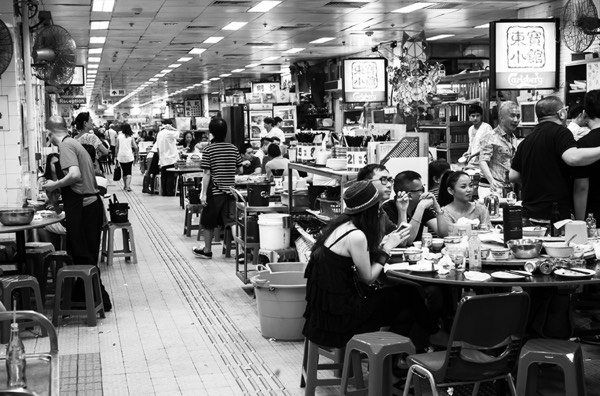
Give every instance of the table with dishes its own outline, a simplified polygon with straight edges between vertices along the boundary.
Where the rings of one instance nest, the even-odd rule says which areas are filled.
[[[167,172],[176,173],[179,196],[180,206],[183,210],[185,208],[185,204],[184,199],[185,192],[183,180],[183,175],[186,174],[196,173],[199,175],[194,175],[195,178],[202,178],[203,173],[203,169],[199,167],[178,167],[176,168],[171,168],[167,169]]]

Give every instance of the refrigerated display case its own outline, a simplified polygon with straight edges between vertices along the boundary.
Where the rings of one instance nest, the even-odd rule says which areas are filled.
[[[273,116],[282,118],[282,123],[280,127],[283,131],[286,137],[291,137],[295,134],[297,125],[297,109],[295,105],[275,105],[273,108]]]
[[[256,104],[252,103],[247,105],[247,126],[246,135],[252,144],[254,140],[255,141],[259,141],[262,135],[266,135],[266,130],[264,126],[264,118],[269,117],[273,117],[273,105],[269,103],[270,104]]]

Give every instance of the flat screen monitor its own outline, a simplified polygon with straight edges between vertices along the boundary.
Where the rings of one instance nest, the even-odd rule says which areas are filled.
[[[387,59],[383,58],[351,58],[343,60],[343,90],[344,102],[349,103],[372,102],[385,102],[387,99]]]
[[[490,23],[490,37],[492,50],[490,56],[490,90],[497,90],[557,89],[558,85],[559,65],[559,18],[549,18],[547,19],[516,19],[495,21]]]

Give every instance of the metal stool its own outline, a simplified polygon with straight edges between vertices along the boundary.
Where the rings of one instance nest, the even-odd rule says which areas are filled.
[[[536,395],[537,381],[537,368],[534,364],[544,363],[557,365],[563,370],[565,381],[565,387],[566,395],[573,396],[582,396],[586,395],[584,371],[581,346],[577,343],[569,341],[552,339],[532,339],[523,346],[519,359],[517,378],[517,395],[521,396],[532,395]]]
[[[59,318],[63,315],[87,315],[87,320],[88,326],[96,326],[97,322],[96,316],[99,312],[101,318],[105,318],[105,315],[101,290],[99,272],[97,267],[93,265],[74,265],[64,267],[59,270],[57,276],[54,312],[52,322],[56,328],[59,323]],[[73,281],[77,278],[83,279],[85,290],[85,302],[82,308],[79,303],[74,308],[71,299]],[[63,298],[63,285],[64,281],[68,281],[66,285]],[[65,308],[61,308],[61,298],[64,299]]]
[[[42,285],[40,282],[40,286],[42,294],[42,300],[45,301],[46,294],[55,294],[58,270],[65,266],[73,265],[73,262],[71,256],[69,256],[67,252],[63,250],[59,250],[49,254],[45,257],[44,262],[44,274],[47,274],[47,277],[45,277],[45,281]],[[52,281],[52,289],[50,292],[47,281],[49,277]]]
[[[344,348],[331,348],[320,346],[305,338],[300,388],[305,387],[305,396],[311,396],[315,394],[315,390],[317,386],[340,385],[341,381],[340,377],[342,373],[343,365]],[[318,370],[333,370],[336,378],[318,378]],[[332,361],[332,363],[323,363],[319,364],[319,360],[320,356],[324,356]]]
[[[184,224],[184,228],[183,232],[187,237],[191,237],[192,230],[200,230],[200,225],[192,225],[192,218],[195,213],[197,217],[201,215],[202,210],[203,206],[200,204],[187,204],[186,206]]]
[[[378,396],[391,395],[393,390],[392,377],[392,355],[404,353],[409,354],[415,354],[415,348],[411,341],[407,338],[397,334],[389,332],[378,331],[378,332],[367,333],[355,335],[348,343],[346,347],[340,394],[347,395],[360,395]],[[366,354],[369,364],[369,370],[368,393],[363,383],[361,361],[361,353]],[[351,367],[354,374],[357,390],[353,391],[347,391],[349,374]]]
[[[22,308],[26,310],[31,309],[31,299],[30,292],[33,291],[36,305],[36,311],[42,313],[43,313],[43,307],[39,284],[37,280],[33,276],[27,275],[14,275],[8,276],[0,277],[0,286],[2,290],[2,304],[9,309],[12,309],[12,296],[14,291],[19,291],[20,293]],[[10,331],[10,323],[5,321],[2,325],[2,334],[0,338],[0,343],[6,343],[9,341]],[[20,322],[18,327],[31,327],[31,322]],[[47,332],[42,328],[42,335],[46,336]]]
[[[125,257],[126,262],[132,258],[132,263],[137,263],[137,259],[132,224],[128,222],[126,223],[109,223],[103,228],[102,235],[102,240],[101,261],[103,261],[105,256],[107,259],[107,265],[112,265],[114,257]],[[117,229],[122,229],[123,249],[119,250],[114,250],[114,234]]]

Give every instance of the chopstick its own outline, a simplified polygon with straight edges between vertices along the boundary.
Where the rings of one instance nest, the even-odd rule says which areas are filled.
[[[512,274],[522,276],[529,277],[533,276],[529,273],[523,272],[511,270],[506,270],[505,272]]]
[[[593,275],[588,272],[575,268],[557,267],[558,269],[562,269],[578,273],[590,276]]]

